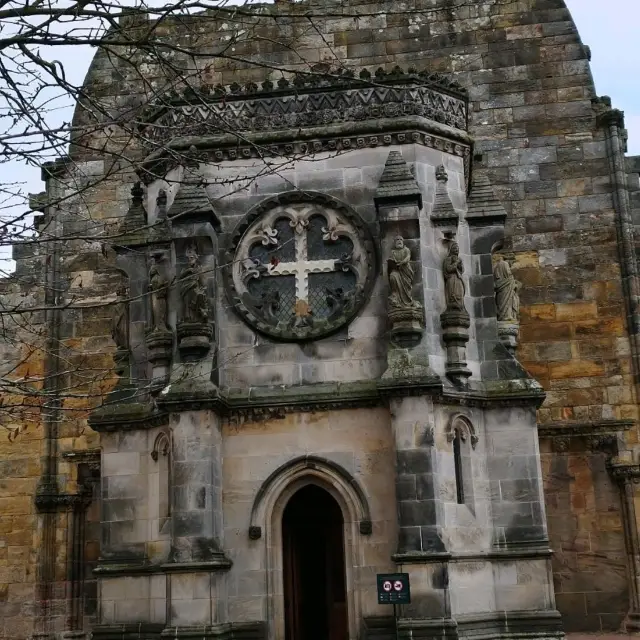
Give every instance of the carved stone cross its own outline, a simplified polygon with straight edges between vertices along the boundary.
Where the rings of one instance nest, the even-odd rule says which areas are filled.
[[[290,262],[280,262],[276,264],[264,264],[265,270],[264,276],[272,276],[295,275],[296,299],[308,302],[309,286],[309,274],[314,273],[327,273],[340,270],[335,263],[339,261],[335,259],[315,260],[309,260],[307,256],[307,236],[306,229],[296,230],[294,237],[296,261]]]

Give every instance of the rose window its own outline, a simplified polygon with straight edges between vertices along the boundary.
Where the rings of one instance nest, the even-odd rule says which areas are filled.
[[[272,199],[258,206],[236,228],[225,268],[225,274],[233,305],[241,317],[258,330],[276,338],[288,340],[308,340],[326,335],[340,328],[355,316],[367,298],[372,284],[374,267],[373,244],[367,227],[357,215],[342,203],[322,195],[295,192]]]

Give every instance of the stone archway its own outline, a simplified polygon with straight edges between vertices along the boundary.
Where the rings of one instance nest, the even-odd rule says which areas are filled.
[[[251,515],[251,531],[259,531],[264,539],[267,571],[267,615],[269,627],[269,637],[275,640],[286,640],[285,625],[283,537],[283,516],[290,499],[300,490],[311,485],[326,491],[337,504],[341,512],[343,525],[346,605],[348,638],[358,637],[358,628],[361,618],[360,583],[360,536],[370,533],[370,517],[368,505],[363,491],[354,478],[340,466],[330,461],[309,456],[290,461],[268,477],[256,496]]]

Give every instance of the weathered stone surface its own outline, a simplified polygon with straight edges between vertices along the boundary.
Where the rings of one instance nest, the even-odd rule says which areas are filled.
[[[622,275],[629,271],[620,261],[608,143],[590,102],[595,96],[585,51],[563,2],[522,1],[483,6],[428,0],[405,12],[355,1],[349,4],[363,16],[323,16],[317,32],[309,29],[308,9],[323,12],[315,3],[279,3],[271,9],[288,14],[284,21],[257,17],[250,27],[212,16],[197,41],[204,49],[234,39],[235,56],[262,57],[273,72],[221,56],[201,57],[203,85],[277,82],[280,67],[309,71],[309,64],[325,61],[355,70],[415,66],[452,75],[468,92],[474,176],[489,179],[493,195],[477,203],[479,187],[465,200],[467,171],[462,156],[443,151],[441,138],[431,146],[396,137],[340,135],[340,146],[277,152],[304,155],[291,170],[287,158],[268,175],[259,175],[263,164],[243,157],[236,138],[222,157],[201,168],[225,234],[231,231],[246,211],[267,196],[293,189],[321,190],[354,206],[368,225],[375,221],[374,199],[389,149],[402,149],[428,216],[435,201],[434,169],[443,164],[449,176],[448,192],[454,211],[507,214],[504,249],[514,253],[513,276],[523,284],[519,359],[550,393],[537,415],[539,423],[575,424],[638,417]],[[403,426],[412,437],[390,438],[391,420],[385,409],[345,409],[331,417],[303,411],[275,419],[222,427],[222,471],[176,460],[177,531],[187,551],[208,552],[223,529],[225,545],[235,548],[226,601],[213,580],[171,577],[177,601],[167,621],[166,593],[155,577],[129,577],[103,601],[102,623],[143,621],[150,633],[160,633],[154,625],[213,622],[205,601],[219,603],[232,620],[258,620],[266,618],[266,577],[258,543],[244,536],[254,496],[266,476],[295,455],[324,454],[361,480],[372,497],[373,534],[358,580],[362,602],[375,603],[373,572],[392,568],[390,541],[396,537],[396,496],[407,522],[399,537],[407,549],[437,550],[445,526],[448,546],[458,551],[488,549],[487,529],[505,544],[541,542],[544,532],[533,431],[533,417],[506,415],[479,429],[491,448],[490,482],[481,444],[473,469],[475,514],[456,502],[451,444],[444,441],[443,420],[433,425],[437,452],[429,470],[416,452],[429,445],[413,433],[426,414],[418,412]],[[619,501],[599,455],[573,452],[567,467],[558,452],[545,451],[544,471],[558,605],[568,629],[593,630],[619,628],[628,596]],[[279,344],[254,333],[230,312],[225,294],[210,278],[210,293],[216,305],[220,351],[204,379],[245,391],[326,383],[372,383],[386,370],[384,291],[375,287],[367,305],[348,328],[320,341],[301,345]],[[171,548],[159,514],[160,472],[150,470],[156,425],[137,444],[125,434],[98,435],[85,426],[86,399],[68,398],[69,418],[60,422],[56,445],[60,451],[103,446],[105,481],[105,537],[98,546],[96,530],[87,531],[94,558],[116,540],[126,561],[167,558]],[[42,566],[42,517],[35,514],[32,499],[41,470],[42,428],[38,425],[15,443],[0,443],[0,465],[5,465],[0,494],[0,556],[0,627],[5,637],[25,638],[36,579]],[[450,574],[442,562],[415,571],[416,614],[443,617],[445,610],[444,584],[450,579],[456,595],[450,600],[456,612],[546,607],[550,599],[538,589],[542,571],[533,561],[505,561],[495,572],[495,590],[480,594],[469,586],[474,579],[490,579],[485,560],[462,563]],[[506,359],[495,355],[494,304],[486,294],[491,265],[485,260],[499,240],[477,228],[470,236],[461,231],[461,255],[470,279],[468,309],[473,319],[468,358],[473,379],[498,380]],[[93,398],[112,386],[108,313],[86,309],[66,313],[61,327],[71,364],[81,366],[83,375],[70,374],[71,381]],[[442,375],[446,366],[438,318],[443,304],[437,230],[422,224],[414,250],[422,261],[419,278],[425,300],[425,347],[431,368]],[[133,167],[123,167],[83,193],[83,202],[70,196],[65,229],[76,230],[87,205],[95,221],[120,221],[128,210]],[[112,301],[121,275],[106,265],[94,247],[72,242],[68,249],[69,295]],[[86,83],[110,105],[144,103],[147,97],[119,63],[102,52],[95,58]],[[68,586],[67,519],[60,514],[47,527],[56,542],[49,551],[56,577],[50,609],[53,630],[65,629]],[[144,346],[146,267],[130,272],[131,296],[143,301],[131,307],[132,343]],[[89,176],[102,176],[104,164],[75,145],[71,150],[78,174],[64,189],[67,196]],[[61,492],[75,491],[77,466],[60,460],[55,471]],[[163,36],[189,46],[191,20],[163,24]],[[169,191],[168,210],[175,201],[175,173],[148,185],[147,202],[155,203],[160,187]],[[153,92],[164,87],[163,71],[150,60],[139,60]],[[25,279],[41,259],[20,248],[17,274]],[[185,437],[176,453],[197,457],[202,441]],[[135,378],[149,379],[144,353],[137,346]],[[229,482],[223,521],[216,496],[221,478]],[[92,121],[86,149],[102,148],[101,134]],[[95,594],[87,593],[86,627],[96,621]],[[395,488],[384,477],[393,475],[396,460],[406,467]],[[635,428],[623,435],[630,455],[639,442]],[[182,211],[208,207],[201,191]],[[367,603],[362,615],[379,617],[387,612]],[[175,326],[178,301],[170,297],[169,325]],[[119,132],[108,144],[117,155],[124,136]],[[42,374],[41,361],[28,363],[30,376]],[[88,112],[77,111],[75,125],[88,124]],[[489,528],[489,503],[496,499],[496,518]],[[212,534],[203,540],[192,534],[206,525]],[[134,227],[144,226],[143,211],[135,209]]]

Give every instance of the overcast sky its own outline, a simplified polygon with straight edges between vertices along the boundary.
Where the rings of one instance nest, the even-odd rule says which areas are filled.
[[[640,83],[638,79],[638,68],[640,57],[640,36],[638,26],[640,22],[640,0],[565,0],[578,27],[583,43],[590,46],[592,53],[591,65],[598,95],[608,95],[612,98],[613,106],[625,112],[627,129],[629,130],[629,155],[640,155]]]
[[[629,155],[640,154],[640,86],[637,67],[640,59],[640,38],[637,31],[640,20],[640,0],[589,0],[566,0],[579,29],[583,42],[592,48],[592,67],[598,95],[610,95],[615,107],[624,111],[629,132]],[[41,191],[43,187],[37,169],[25,167],[16,162],[3,164],[3,183],[16,182],[23,194]],[[54,55],[65,64],[67,78],[73,83],[81,83],[94,52],[88,48],[83,56],[76,46],[67,51],[57,49]],[[70,119],[70,109],[61,109],[52,116],[52,126]],[[122,5],[131,4],[131,0],[122,0]],[[151,0],[151,3],[163,4],[162,0]],[[4,257],[0,250],[0,264]],[[0,273],[4,265],[0,265]]]

